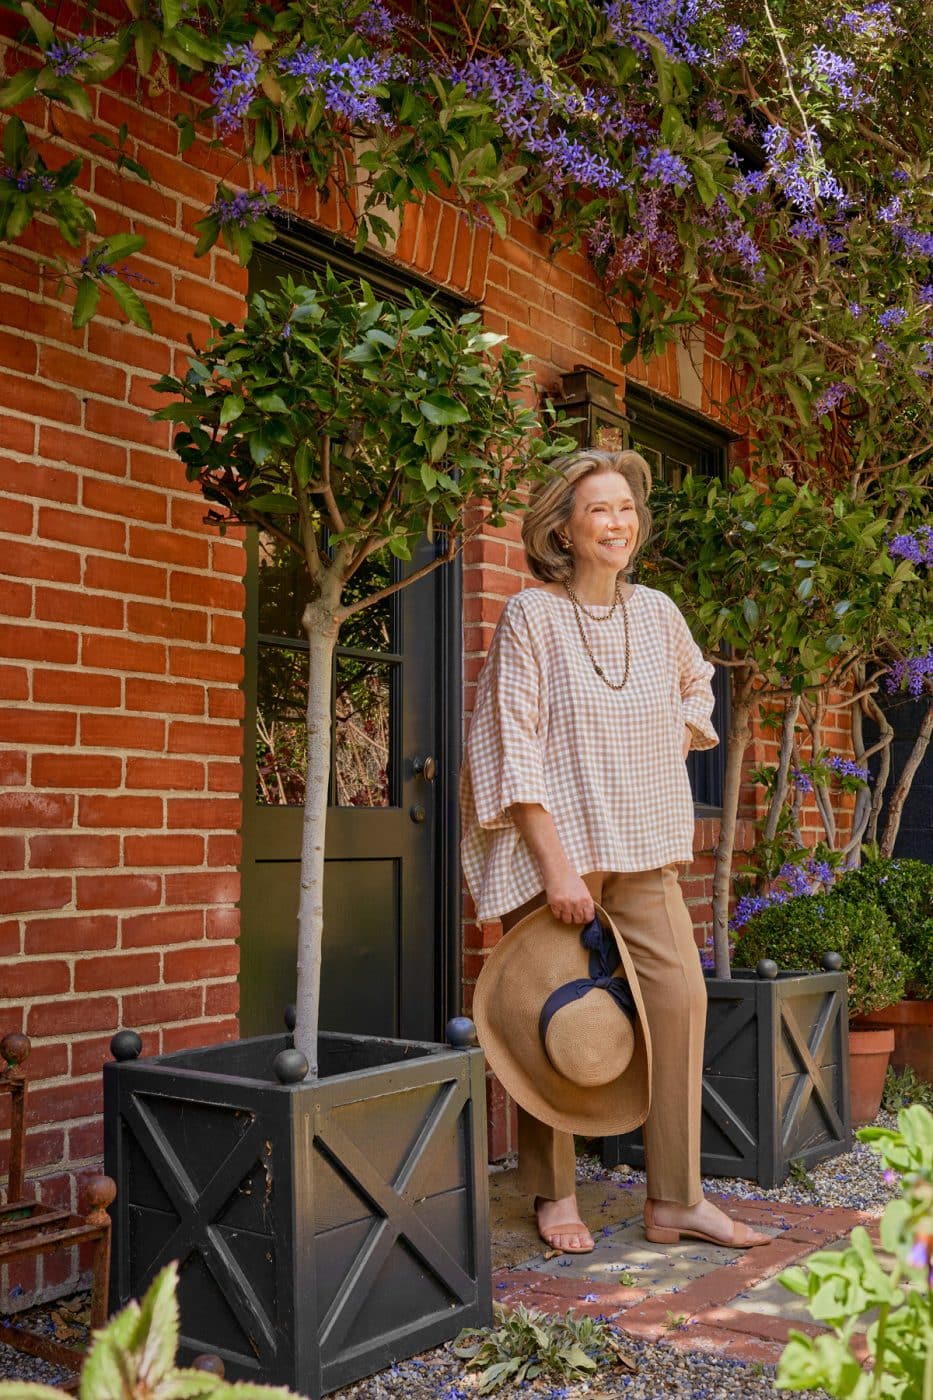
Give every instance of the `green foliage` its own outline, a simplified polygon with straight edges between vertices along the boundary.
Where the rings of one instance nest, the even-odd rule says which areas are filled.
[[[885,1111],[895,1113],[914,1104],[919,1104],[933,1111],[933,1085],[919,1077],[910,1065],[906,1065],[900,1072],[890,1065],[886,1073],[882,1099],[882,1107]]]
[[[295,1400],[293,1392],[281,1387],[228,1382],[202,1370],[177,1368],[174,1361],[179,1339],[179,1314],[177,1302],[177,1264],[172,1262],[158,1274],[140,1303],[133,1301],[94,1334],[80,1378],[79,1400]],[[0,1382],[0,1400],[61,1400],[68,1392],[34,1382]]]
[[[825,952],[839,952],[847,975],[849,1016],[853,1017],[895,1002],[903,996],[907,964],[887,915],[875,906],[848,902],[834,893],[823,896],[802,896],[772,905],[753,916],[737,938],[734,957],[736,965],[753,968],[762,958],[771,958],[784,970],[819,968]]]
[[[908,960],[907,995],[922,998],[933,998],[933,866],[918,860],[878,858],[865,863],[858,869],[845,874],[835,888],[840,898],[865,903],[871,903],[884,910],[890,920],[901,947]]]
[[[806,1268],[790,1268],[779,1277],[786,1288],[806,1299],[813,1321],[833,1331],[812,1337],[793,1331],[778,1365],[776,1388],[786,1390],[823,1388],[839,1400],[926,1400],[933,1385],[933,1316],[930,1308],[931,1264],[930,1251],[933,1240],[933,1113],[919,1105],[901,1111],[897,1130],[865,1128],[857,1136],[877,1149],[888,1171],[900,1178],[900,1195],[886,1207],[879,1230],[883,1254],[876,1253],[863,1226],[854,1228],[847,1250],[821,1251],[809,1257]],[[864,1371],[850,1344],[860,1319],[864,1325],[870,1368]],[[878,1315],[869,1320],[864,1316],[876,1308]]]
[[[571,1382],[589,1379],[599,1368],[616,1365],[631,1366],[607,1324],[588,1317],[575,1318],[570,1310],[564,1318],[553,1318],[521,1306],[512,1311],[495,1305],[496,1325],[479,1331],[465,1330],[458,1336],[454,1349],[456,1355],[466,1361],[467,1369],[479,1371],[478,1394],[489,1394],[505,1385],[518,1385],[536,1380],[555,1382]]]

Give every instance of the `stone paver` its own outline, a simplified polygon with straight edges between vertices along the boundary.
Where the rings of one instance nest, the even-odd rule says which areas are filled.
[[[777,1275],[789,1265],[803,1263],[815,1250],[843,1248],[853,1226],[863,1224],[875,1235],[877,1222],[867,1213],[839,1208],[820,1209],[725,1198],[720,1202],[729,1215],[773,1236],[773,1244],[746,1251],[735,1251],[686,1240],[675,1246],[655,1246],[645,1240],[641,1218],[599,1230],[593,1254],[545,1259],[542,1254],[494,1274],[496,1299],[509,1306],[521,1304],[552,1314],[572,1312],[606,1317],[623,1331],[644,1339],[663,1337],[684,1350],[719,1351],[744,1361],[775,1362],[792,1328],[816,1334],[823,1329],[813,1324],[801,1299],[778,1284]],[[623,1273],[632,1284],[619,1282]]]

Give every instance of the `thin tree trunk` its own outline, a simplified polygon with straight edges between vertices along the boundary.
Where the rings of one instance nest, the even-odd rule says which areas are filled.
[[[799,696],[790,696],[787,701],[783,718],[781,744],[775,781],[764,829],[764,839],[769,842],[774,840],[787,791],[790,765],[794,749],[795,726],[799,714],[801,701]]]
[[[871,787],[863,787],[857,793],[853,814],[850,836],[842,854],[845,868],[853,868],[859,864],[859,850],[871,813]],[[863,766],[867,765],[863,728],[863,711],[860,703],[854,703],[851,708],[851,727],[853,756],[856,762]],[[864,667],[860,667],[856,676],[856,684],[861,688],[864,684]]]
[[[884,746],[880,752],[878,773],[872,797],[870,820],[866,830],[866,839],[869,844],[877,842],[877,829],[891,766],[891,742],[893,738],[893,729],[883,711],[873,696],[867,696],[864,701],[865,713],[871,716],[878,726]]]
[[[880,845],[880,852],[883,857],[891,857],[899,829],[904,805],[916,773],[923,759],[933,734],[933,696],[927,699],[927,707],[916,738],[893,791],[889,804],[885,828]]]
[[[722,817],[714,871],[713,892],[714,957],[716,977],[727,978],[731,976],[728,940],[729,901],[738,809],[744,758],[750,736],[752,672],[749,667],[734,671],[732,701],[725,768]]]
[[[333,660],[339,627],[333,608],[320,599],[306,606],[302,621],[309,640],[307,724],[308,755],[302,836],[299,904],[295,1046],[308,1059],[310,1078],[318,1077],[317,1051],[323,930],[324,853],[331,758],[331,684]]]

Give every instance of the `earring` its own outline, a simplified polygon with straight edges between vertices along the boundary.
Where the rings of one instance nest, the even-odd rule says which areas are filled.
[[[569,549],[570,543],[569,537],[563,534],[558,533],[557,538],[560,545],[565,549]]]

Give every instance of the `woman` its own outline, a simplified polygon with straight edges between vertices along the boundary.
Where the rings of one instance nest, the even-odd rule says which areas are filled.
[[[597,900],[614,921],[631,953],[644,1000],[652,1044],[652,1105],[644,1125],[647,1176],[646,1235],[657,1242],[675,1242],[683,1233],[737,1249],[769,1242],[702,1197],[699,1165],[701,1076],[707,998],[691,921],[677,881],[676,863],[692,861],[694,814],[684,759],[691,748],[710,748],[719,741],[710,723],[712,667],[704,661],[679,611],[665,594],[623,580],[650,528],[648,464],[636,453],[586,450],[556,462],[555,475],[535,491],[521,534],[531,572],[540,583],[508,600],[480,678],[467,749],[463,786],[463,863],[480,922],[501,918],[506,929],[545,901],[556,918],[572,926],[590,921]],[[543,1124],[519,1107],[519,1175],[534,1201],[539,1233],[550,1247],[588,1253],[594,1240],[577,1212],[573,1136]]]

